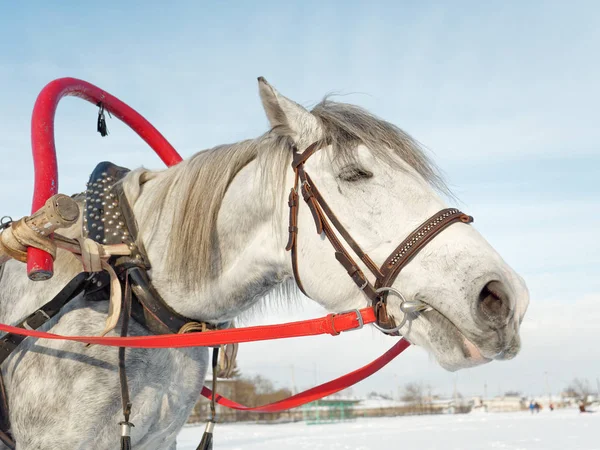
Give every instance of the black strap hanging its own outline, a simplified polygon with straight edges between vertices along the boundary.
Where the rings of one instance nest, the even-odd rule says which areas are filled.
[[[211,412],[211,416],[207,424],[201,441],[196,450],[213,450],[213,430],[217,420],[215,400],[216,396],[217,378],[219,355],[219,347],[214,347],[212,355],[212,396],[210,406]]]
[[[127,379],[125,365],[125,347],[119,347],[119,374],[124,420],[118,424],[121,426],[121,450],[131,450],[131,429],[134,425],[129,421],[131,410],[131,404]],[[123,297],[123,311],[121,333],[121,337],[127,337],[129,321],[131,313],[131,286],[129,280],[128,270],[125,275],[125,287]]]
[[[109,134],[107,128],[104,111],[105,113],[105,107],[103,103],[98,101],[97,106],[99,107],[97,123],[97,130],[103,138]],[[112,117],[107,109],[106,111],[109,115],[109,117]]]

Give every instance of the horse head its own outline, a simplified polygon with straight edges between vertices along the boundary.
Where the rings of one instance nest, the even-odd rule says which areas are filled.
[[[413,139],[398,128],[356,106],[325,100],[309,111],[276,91],[266,80],[259,78],[260,96],[272,129],[259,138],[209,149],[165,171],[153,173],[133,172],[124,185],[130,196],[140,198],[134,203],[143,239],[153,266],[153,282],[166,301],[178,312],[192,318],[217,322],[231,319],[251,307],[273,289],[295,279],[308,296],[333,312],[365,307],[374,301],[365,292],[379,284],[367,269],[380,268],[406,236],[446,206],[441,194],[448,191],[436,168]],[[459,220],[451,223],[410,258],[386,290],[387,316],[411,342],[427,348],[445,368],[452,370],[515,356],[520,347],[519,326],[528,305],[528,293],[524,282],[472,226]],[[291,187],[298,196],[309,181],[297,175],[303,170],[356,245],[369,256],[362,259],[339,237],[354,260],[342,267],[339,255],[315,219],[315,208],[310,208],[300,199],[291,224],[287,199]],[[347,272],[364,274],[370,289],[359,289]],[[296,275],[286,241],[296,260]],[[407,312],[407,305],[420,305],[417,311]],[[140,191],[138,179],[146,180]],[[450,218],[469,217],[458,213]]]
[[[301,150],[315,142],[324,142],[323,147],[304,162],[305,169],[329,206],[354,240],[379,268],[404,238],[435,213],[447,207],[439,194],[447,191],[434,165],[429,161],[416,142],[398,128],[354,106],[325,101],[310,111],[281,95],[263,79],[259,79],[260,94],[273,133],[289,138]],[[450,370],[481,364],[494,359],[511,359],[520,349],[519,328],[528,304],[528,291],[522,278],[509,266],[472,225],[458,221],[436,236],[402,268],[392,286],[399,295],[388,295],[388,313],[397,320],[407,314],[400,310],[402,300],[427,304],[428,308],[415,317],[407,337],[411,342],[427,348],[442,366]],[[298,271],[307,295],[332,311],[364,307],[365,297],[338,262],[327,239],[315,232],[314,218],[306,205],[302,204],[299,212],[297,246]],[[359,258],[354,258],[364,273],[369,275],[369,270]],[[287,179],[288,186],[293,186],[293,175],[290,169]],[[405,334],[411,324],[407,322],[399,331]]]

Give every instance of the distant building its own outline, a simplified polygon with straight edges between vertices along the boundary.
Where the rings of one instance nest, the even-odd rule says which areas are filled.
[[[491,398],[473,397],[473,411],[494,412],[512,412],[526,410],[528,406],[527,400],[523,397],[515,395],[510,395],[506,396],[499,396]]]

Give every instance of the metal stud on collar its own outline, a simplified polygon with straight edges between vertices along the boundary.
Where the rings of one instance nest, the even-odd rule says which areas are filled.
[[[107,244],[112,240],[119,239],[120,242],[128,244],[133,251],[137,245],[132,241],[129,232],[119,210],[119,204],[118,197],[112,190],[113,177],[109,176],[107,172],[102,172],[99,177],[87,183],[85,202],[85,209],[92,212],[89,214],[85,214],[83,218],[83,230],[85,235],[89,235],[91,231],[96,232],[89,237],[103,244]]]

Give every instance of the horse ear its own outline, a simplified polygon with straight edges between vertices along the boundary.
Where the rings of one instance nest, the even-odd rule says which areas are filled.
[[[319,131],[319,125],[316,117],[300,105],[282,95],[267,82],[265,78],[259,76],[258,80],[260,97],[268,119],[274,131],[278,134],[284,136],[289,136],[296,142],[306,139],[307,141],[314,140]]]

